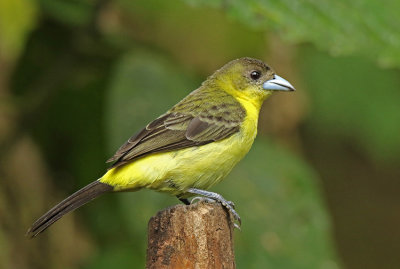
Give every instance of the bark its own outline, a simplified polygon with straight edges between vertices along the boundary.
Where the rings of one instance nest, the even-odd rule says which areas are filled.
[[[182,205],[178,205],[171,207],[159,212],[155,216],[150,219],[148,227],[148,243],[146,268],[194,268],[198,269],[207,268],[235,268],[233,241],[233,223],[227,211],[218,203],[212,203],[201,202],[188,206]]]

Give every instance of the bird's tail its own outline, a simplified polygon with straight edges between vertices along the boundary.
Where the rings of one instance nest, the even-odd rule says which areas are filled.
[[[76,192],[55,206],[51,209],[45,214],[36,221],[27,232],[26,235],[32,238],[36,236],[42,232],[68,212],[72,211],[89,202],[99,196],[105,193],[113,191],[113,187],[107,184],[101,182],[97,180],[93,182],[81,189]]]

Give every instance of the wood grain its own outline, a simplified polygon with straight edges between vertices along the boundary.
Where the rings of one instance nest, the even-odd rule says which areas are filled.
[[[148,244],[146,268],[152,269],[155,268],[194,268],[198,269],[207,268],[235,268],[233,241],[233,224],[228,213],[219,203],[212,203],[201,202],[191,205],[178,205],[171,207],[159,212],[155,216],[150,219],[148,227]]]

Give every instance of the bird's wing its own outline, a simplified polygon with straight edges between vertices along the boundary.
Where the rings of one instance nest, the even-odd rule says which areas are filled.
[[[122,165],[128,162],[152,153],[172,151],[190,147],[203,145],[226,138],[239,131],[240,125],[243,121],[246,115],[244,108],[235,98],[224,91],[202,85],[203,86],[194,91],[177,104],[166,113],[150,123],[138,133],[130,138],[126,143],[122,145],[112,158],[106,162],[116,162],[110,167],[113,168]]]
[[[239,131],[240,124],[237,123],[227,122],[222,119],[212,121],[201,116],[194,116],[175,112],[165,114],[153,121],[137,134],[133,136],[123,145],[119,149],[112,158],[110,158],[107,162],[117,161],[110,167],[113,168],[122,165],[137,158],[153,153],[171,151],[196,146],[203,145],[215,141],[221,140]]]

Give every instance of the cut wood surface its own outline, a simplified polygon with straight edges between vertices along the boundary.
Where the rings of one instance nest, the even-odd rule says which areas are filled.
[[[222,205],[218,203],[199,202],[189,206],[183,205],[177,205],[158,212],[155,216],[150,219],[148,227],[148,243],[146,268],[194,268],[198,269],[207,268],[235,268],[233,240],[233,231],[234,227],[229,215]]]

